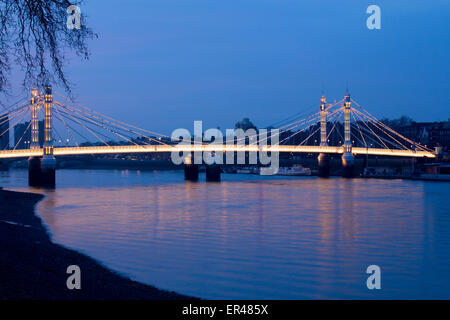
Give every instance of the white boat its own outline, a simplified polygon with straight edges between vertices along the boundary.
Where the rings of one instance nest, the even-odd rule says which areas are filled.
[[[294,165],[291,167],[280,167],[278,171],[275,175],[282,176],[311,176],[311,169],[309,168],[304,168],[303,166],[296,164],[298,165]]]

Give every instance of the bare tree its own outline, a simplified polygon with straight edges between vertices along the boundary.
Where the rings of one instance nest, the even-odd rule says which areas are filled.
[[[90,29],[86,27],[84,15],[81,15],[81,29],[69,29],[66,25],[68,15],[67,8],[71,5],[80,5],[82,1],[54,0],[0,0],[0,92],[5,95],[10,86],[10,78],[12,67],[17,66],[24,73],[23,82],[23,87],[42,86],[51,82],[59,82],[70,94],[70,84],[63,69],[67,59],[67,54],[74,54],[88,60],[90,54],[86,41],[97,36]]]

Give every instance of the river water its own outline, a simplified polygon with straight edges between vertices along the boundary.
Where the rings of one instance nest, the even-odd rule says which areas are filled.
[[[184,182],[182,171],[57,170],[57,188],[53,191],[28,188],[26,170],[11,170],[0,174],[0,185],[9,189],[44,193],[46,197],[38,206],[38,213],[51,233],[53,241],[91,256],[110,268],[139,281],[185,294],[214,299],[329,299],[366,298],[371,299],[450,298],[450,183],[421,181],[301,177],[263,177],[252,175],[223,175],[222,183],[206,183],[202,175],[198,183]],[[381,269],[381,290],[368,290],[366,267],[377,264]]]

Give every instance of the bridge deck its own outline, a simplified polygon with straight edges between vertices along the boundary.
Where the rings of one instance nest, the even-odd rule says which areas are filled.
[[[60,147],[54,148],[54,156],[82,155],[136,153],[150,153],[180,151],[189,151],[193,152],[197,151],[208,152],[214,151],[219,152],[239,152],[237,151],[256,152],[261,151],[266,152],[271,151],[301,153],[318,153],[343,154],[343,147],[323,146],[288,146],[284,145],[278,146],[263,146],[249,145],[245,146],[233,145],[178,145],[174,146],[160,145],[144,145],[140,146],[132,145],[126,146],[100,146],[78,147]],[[396,150],[396,149],[358,148],[354,147],[352,150],[354,155],[372,155],[385,156],[408,157],[422,157],[435,158],[435,153],[424,151]],[[0,159],[43,156],[43,149],[24,149],[22,150],[8,150],[0,151]]]

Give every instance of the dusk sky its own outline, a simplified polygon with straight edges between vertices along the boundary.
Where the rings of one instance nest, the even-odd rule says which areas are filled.
[[[449,119],[450,95],[450,0],[412,1],[260,0],[156,0],[110,1],[86,0],[81,10],[88,18],[89,26],[99,35],[98,39],[90,42],[92,56],[89,61],[72,59],[67,69],[70,81],[74,84],[74,96],[78,102],[107,115],[149,129],[168,134],[174,129],[182,127],[192,130],[194,120],[204,120],[204,127],[233,128],[236,121],[248,116],[258,127],[265,127],[296,113],[318,108],[322,89],[329,101],[343,98],[348,80],[351,96],[378,118],[407,115],[418,121],[435,121]],[[368,30],[366,26],[366,7],[375,3],[381,7],[381,30]]]

